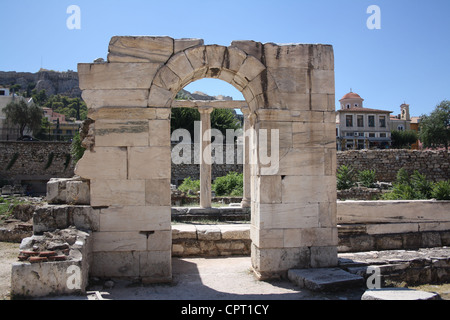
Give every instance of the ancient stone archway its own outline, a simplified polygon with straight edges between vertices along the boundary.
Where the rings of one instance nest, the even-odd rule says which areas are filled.
[[[240,90],[248,103],[250,123],[255,133],[251,138],[251,155],[254,161],[251,167],[252,213],[251,237],[252,241],[252,263],[256,274],[263,278],[282,274],[291,268],[328,267],[337,265],[336,189],[335,174],[334,71],[332,46],[294,44],[290,45],[264,44],[252,41],[233,41],[231,46],[205,45],[201,39],[174,39],[167,37],[113,37],[109,44],[108,63],[78,64],[80,87],[89,109],[89,118],[95,121],[91,126],[91,147],[77,165],[76,174],[90,181],[91,206],[101,208],[99,229],[94,235],[92,275],[101,276],[139,277],[150,282],[171,280],[170,109],[174,98],[178,91],[192,81],[207,77],[224,80]],[[275,166],[264,164],[260,152],[263,148],[273,151],[275,146],[280,156]],[[263,129],[279,132],[279,141],[265,145],[259,133]]]

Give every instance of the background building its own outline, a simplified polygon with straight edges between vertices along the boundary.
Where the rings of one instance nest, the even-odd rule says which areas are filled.
[[[6,124],[6,116],[3,110],[8,104],[16,100],[18,101],[22,100],[29,104],[30,104],[34,101],[30,98],[25,98],[21,96],[18,96],[10,92],[9,88],[0,88],[0,140],[17,140],[20,136],[18,127],[13,125],[13,126]],[[27,128],[24,132],[24,135],[31,135],[31,133]]]

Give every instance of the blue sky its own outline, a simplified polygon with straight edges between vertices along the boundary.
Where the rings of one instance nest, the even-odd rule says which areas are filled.
[[[203,38],[206,44],[228,45],[234,40],[253,40],[261,42],[290,43],[321,43],[333,45],[335,54],[336,102],[351,89],[365,99],[365,106],[399,112],[399,106],[404,102],[410,104],[411,114],[417,116],[430,113],[439,102],[450,97],[450,0],[315,0],[241,1],[199,0],[192,1],[104,0],[17,0],[2,2],[0,14],[0,26],[3,36],[0,52],[0,70],[35,72],[41,67],[59,71],[76,70],[78,62],[90,62],[99,57],[106,58],[109,39],[115,35],[166,35],[176,38]],[[241,94],[229,84],[216,80],[195,82],[185,89],[192,91],[200,90],[211,95],[223,94],[232,96],[236,99],[243,99]],[[81,30],[69,30],[65,24],[70,15],[66,12],[69,5],[78,5],[81,10]],[[366,12],[370,4],[380,7],[381,29],[371,30],[367,28],[366,22],[371,15]]]

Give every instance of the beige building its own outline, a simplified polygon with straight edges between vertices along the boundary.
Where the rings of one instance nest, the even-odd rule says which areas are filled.
[[[404,103],[400,107],[401,113],[395,116],[391,115],[390,123],[391,125],[391,131],[403,131],[410,130],[411,128],[411,118],[409,109],[409,105]]]
[[[11,94],[8,88],[0,88],[0,140],[16,140],[20,136],[18,128],[15,126],[8,126],[6,122],[6,116],[3,110],[8,104],[12,102],[16,99],[23,100],[30,104],[32,103],[32,99],[27,99],[23,97]],[[31,135],[31,131],[25,130],[24,135]]]
[[[357,94],[353,92],[349,92],[340,99],[340,108],[336,113],[336,124],[337,150],[366,149],[376,148],[381,149],[389,148],[391,141],[391,119],[390,115],[392,111],[381,110],[368,108],[363,107],[363,99]]]

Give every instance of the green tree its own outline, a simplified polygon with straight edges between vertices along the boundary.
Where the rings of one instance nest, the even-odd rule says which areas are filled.
[[[413,130],[399,131],[396,130],[391,132],[392,146],[392,148],[397,149],[410,149],[412,144],[413,144],[418,141],[418,136],[417,132]]]
[[[82,157],[85,151],[85,149],[82,145],[81,143],[82,143],[79,132],[76,132],[73,138],[71,146],[71,156],[75,163],[79,161]]]
[[[337,180],[337,189],[340,190],[344,190],[349,189],[354,186],[354,174],[355,176],[354,170],[349,166],[343,165],[338,168],[337,175],[336,174]]]
[[[4,108],[4,112],[6,116],[6,120],[9,125],[18,125],[20,138],[24,138],[23,137],[24,132],[27,128],[33,131],[39,130],[42,122],[43,111],[40,107],[33,103],[28,104],[23,100],[18,101],[14,101],[10,103]]]
[[[424,147],[435,148],[443,146],[448,150],[450,142],[450,100],[443,100],[440,104],[436,106],[435,110],[429,115],[422,115],[420,122],[420,126],[419,137]]]

